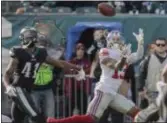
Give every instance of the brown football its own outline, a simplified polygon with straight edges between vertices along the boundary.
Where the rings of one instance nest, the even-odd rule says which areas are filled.
[[[115,11],[114,7],[113,7],[110,5],[106,3],[99,3],[98,6],[98,10],[102,15],[107,16],[114,16],[116,14]]]

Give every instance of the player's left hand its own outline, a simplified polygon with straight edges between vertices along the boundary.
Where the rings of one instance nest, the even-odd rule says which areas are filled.
[[[133,34],[134,35],[136,39],[139,44],[143,44],[144,42],[144,33],[142,28],[139,28],[139,33],[137,35],[134,31]]]
[[[6,92],[5,93],[10,97],[16,97],[17,96],[16,91],[16,90],[13,86],[9,85],[8,87],[7,85]]]

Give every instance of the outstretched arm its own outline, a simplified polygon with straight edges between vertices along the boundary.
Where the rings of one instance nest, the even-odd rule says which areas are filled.
[[[142,58],[144,54],[144,49],[143,44],[139,44],[138,42],[138,47],[136,52],[132,53],[131,55],[127,57],[127,63],[132,64],[136,62]]]
[[[128,55],[127,62],[130,64],[132,64],[136,62],[142,58],[144,54],[144,46],[143,48],[144,40],[144,36],[143,29],[140,28],[139,30],[139,34],[137,34],[133,32],[133,34],[135,37],[138,43],[138,45],[137,52],[133,53],[129,56]]]
[[[48,55],[46,59],[46,63],[47,63],[56,67],[58,67],[64,69],[71,69],[79,71],[81,68],[80,67],[75,65],[62,60],[56,60],[49,56]]]

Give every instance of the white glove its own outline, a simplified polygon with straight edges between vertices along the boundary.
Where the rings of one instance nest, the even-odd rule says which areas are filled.
[[[9,96],[14,97],[12,96],[17,96],[16,93],[16,89],[12,86],[8,85],[10,86],[7,86],[6,91],[5,93]]]
[[[139,28],[139,34],[137,34],[133,32],[133,36],[134,35],[136,39],[139,44],[143,44],[144,42],[144,34],[143,29]]]
[[[85,80],[85,73],[83,69],[84,68],[82,68],[75,77],[76,80],[78,81]]]

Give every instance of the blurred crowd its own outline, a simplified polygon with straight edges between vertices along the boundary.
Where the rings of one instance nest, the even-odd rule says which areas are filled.
[[[22,0],[24,1],[15,1],[8,3],[4,1],[2,1],[2,4],[4,4],[2,7],[2,11],[4,12],[6,11],[11,12],[15,12],[18,14],[20,14],[28,12],[46,12],[51,13],[49,12],[56,13],[97,13],[97,5],[102,2],[100,1],[26,1]],[[110,1],[109,4],[114,6],[116,9],[117,13],[126,13],[133,14],[146,13],[165,14],[167,13],[167,2],[165,1],[120,1],[122,2],[114,1]],[[5,8],[8,6],[10,8]]]

